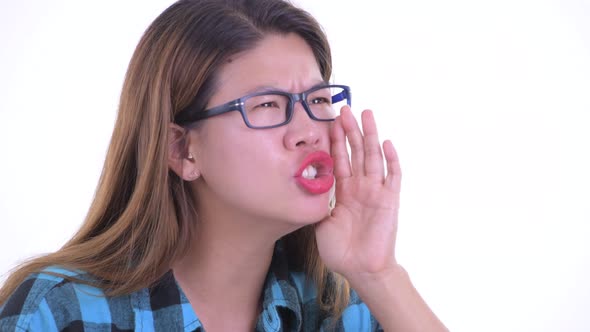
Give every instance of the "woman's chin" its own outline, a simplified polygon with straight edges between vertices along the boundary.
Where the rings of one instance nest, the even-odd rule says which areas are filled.
[[[293,212],[289,219],[292,219],[296,223],[303,225],[313,224],[319,222],[323,220],[328,216],[329,216],[330,210],[328,203],[328,201],[317,204],[308,204]]]

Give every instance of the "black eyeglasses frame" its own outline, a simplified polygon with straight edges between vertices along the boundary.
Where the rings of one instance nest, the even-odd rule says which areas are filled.
[[[344,85],[322,84],[300,93],[290,93],[280,90],[257,92],[246,95],[218,106],[202,111],[189,107],[178,113],[175,118],[175,123],[182,126],[232,111],[239,111],[245,123],[249,128],[256,129],[267,129],[279,127],[288,124],[292,119],[294,107],[296,102],[300,101],[303,107],[310,118],[317,121],[332,121],[335,119],[319,119],[313,114],[306,100],[308,95],[320,89],[329,88],[343,88],[342,92],[332,96],[332,104],[346,99],[349,106],[351,106],[351,99],[350,86]],[[275,125],[267,126],[256,126],[251,124],[248,120],[244,106],[247,99],[263,95],[280,95],[288,97],[289,101],[286,118],[283,122]]]

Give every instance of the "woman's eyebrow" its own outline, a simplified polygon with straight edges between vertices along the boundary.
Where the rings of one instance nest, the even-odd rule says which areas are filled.
[[[263,92],[284,91],[283,90],[275,86],[267,85],[261,85],[247,91],[246,90],[246,94],[260,93]]]
[[[247,90],[245,94],[246,95],[255,93],[266,92],[275,92],[273,91],[287,92],[289,92],[276,86],[266,85],[261,85],[251,89]],[[330,83],[323,80],[319,80],[314,84],[310,87],[304,90],[304,91],[329,84]],[[304,92],[302,91],[297,91],[300,92]]]

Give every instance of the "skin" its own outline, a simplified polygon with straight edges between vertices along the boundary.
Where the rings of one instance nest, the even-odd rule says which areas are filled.
[[[170,159],[170,167],[188,182],[198,176],[191,184],[197,192],[199,217],[198,231],[188,254],[173,264],[174,274],[207,331],[252,331],[260,310],[259,299],[271,259],[275,241],[302,226],[317,222],[317,241],[321,256],[328,268],[345,276],[386,330],[417,331],[445,331],[444,327],[416,292],[404,270],[395,260],[395,245],[401,172],[394,146],[387,140],[381,147],[372,111],[362,112],[362,132],[348,106],[343,108],[335,122],[320,122],[310,119],[297,102],[292,121],[287,125],[272,129],[258,130],[247,128],[238,112],[231,112],[205,120],[198,129],[189,132],[189,150],[194,158]],[[322,81],[318,65],[309,46],[298,35],[268,35],[253,49],[238,55],[222,67],[219,77],[219,88],[207,106],[213,107],[247,94],[264,85],[290,92],[302,92]],[[330,193],[312,195],[301,189],[293,178],[303,159],[309,153],[317,150],[329,152],[335,160],[335,170],[337,203],[330,216],[328,206]],[[352,149],[349,157],[346,146],[347,138]],[[180,128],[171,125],[172,132],[180,132]]]

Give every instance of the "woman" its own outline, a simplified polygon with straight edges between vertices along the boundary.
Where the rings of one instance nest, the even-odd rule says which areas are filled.
[[[27,262],[11,275],[0,292],[0,330],[69,331],[186,331],[299,331],[336,330],[438,331],[446,330],[417,293],[403,268],[396,261],[394,254],[401,173],[394,148],[388,140],[381,149],[371,111],[362,112],[362,133],[350,110],[350,88],[328,83],[332,65],[329,45],[317,22],[307,13],[281,0],[180,0],[161,14],[146,31],[132,58],[123,87],[119,113],[96,196],[82,229],[57,252]],[[347,139],[351,149],[350,159],[346,145]]]

